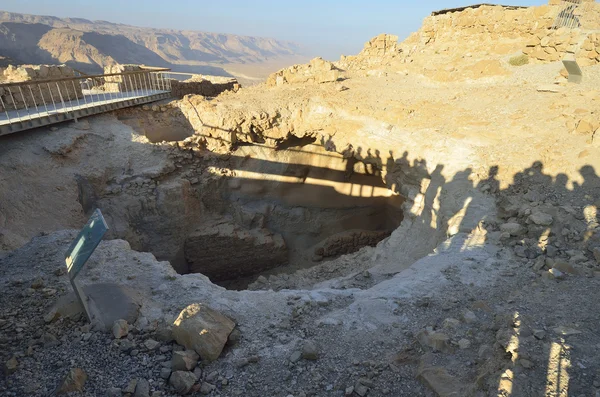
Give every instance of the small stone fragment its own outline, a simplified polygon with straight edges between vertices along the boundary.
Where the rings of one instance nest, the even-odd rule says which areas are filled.
[[[441,367],[430,367],[421,365],[418,371],[417,378],[423,383],[434,391],[440,397],[456,397],[464,395],[462,390],[461,383],[455,378],[449,374],[445,368]]]
[[[446,335],[442,333],[427,330],[423,330],[418,333],[416,337],[418,341],[422,346],[431,348],[435,351],[439,351],[445,353],[454,353],[454,348],[450,344],[450,338]]]
[[[178,394],[183,395],[188,394],[196,382],[196,378],[194,374],[190,372],[186,371],[176,371],[171,374],[169,379],[169,383],[175,390]]]
[[[161,343],[152,339],[149,339],[144,342],[144,346],[149,350],[155,350],[159,348]]]
[[[473,323],[477,321],[477,317],[475,313],[469,310],[467,310],[463,313],[462,317],[464,322],[468,324],[469,324]]]
[[[530,215],[528,219],[535,224],[541,226],[550,226],[553,222],[553,217],[549,214],[544,213],[542,212],[536,211]]]
[[[369,391],[369,388],[366,386],[358,382],[357,383],[354,388],[354,393],[361,397],[363,397],[367,395]]]
[[[519,362],[522,367],[528,369],[533,367],[533,363],[530,361],[525,359],[521,359]]]
[[[500,226],[500,231],[506,233],[508,233],[512,236],[520,236],[526,233],[526,229],[518,223],[507,223]]]
[[[78,368],[72,368],[69,372],[62,383],[57,393],[61,394],[73,392],[83,392],[84,385],[87,380],[87,375],[82,369]]]
[[[112,387],[107,390],[107,397],[121,397],[122,395],[122,390],[119,388],[115,387]]]
[[[187,350],[183,351],[177,351],[173,353],[171,364],[172,371],[189,371],[193,370],[196,366],[198,362],[199,356],[195,351],[191,350]]]
[[[583,332],[578,330],[571,328],[563,326],[560,326],[553,329],[554,332],[559,335],[566,336],[581,334]]]
[[[575,275],[578,273],[576,269],[570,264],[567,262],[560,260],[556,261],[555,262],[553,268],[554,269],[559,271],[559,272],[568,274]]]
[[[134,396],[132,397],[150,397],[150,386],[149,382],[145,379],[139,379],[136,386]]]
[[[313,341],[309,340],[304,342],[302,350],[302,358],[306,360],[317,360],[319,357],[319,350],[317,344]]]
[[[126,320],[121,319],[114,322],[112,329],[113,334],[116,339],[120,339],[128,335],[129,331],[129,325]]]
[[[442,327],[445,329],[455,329],[459,327],[460,325],[460,321],[456,319],[452,318],[446,318],[443,322]]]
[[[17,371],[18,366],[18,362],[15,356],[6,361],[4,365],[4,372],[7,377]]]
[[[203,394],[207,395],[211,393],[212,391],[216,389],[216,386],[212,384],[205,382],[203,382],[200,388],[200,392]]]
[[[43,277],[38,277],[32,282],[31,287],[33,289],[39,289],[45,286],[44,281],[42,278]]]
[[[299,361],[302,357],[302,352],[300,351],[294,351],[289,358],[290,362],[295,363]]]
[[[167,367],[162,367],[160,370],[160,377],[165,380],[168,379],[171,374],[171,369]]]
[[[458,344],[461,350],[462,349],[468,349],[470,347],[471,343],[469,340],[465,339],[460,339],[462,340],[459,340]]]
[[[132,394],[134,393],[137,385],[138,380],[137,379],[133,379],[129,381],[127,386],[123,389],[123,393],[127,393]]]

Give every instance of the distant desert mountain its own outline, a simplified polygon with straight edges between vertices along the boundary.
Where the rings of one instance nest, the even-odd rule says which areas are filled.
[[[0,60],[8,58],[17,63],[65,63],[83,70],[98,70],[103,66],[119,63],[134,63],[155,66],[165,66],[180,65],[176,69],[183,69],[181,65],[203,65],[217,69],[228,64],[259,63],[282,57],[296,56],[301,55],[301,48],[294,43],[267,38],[253,37],[191,31],[184,31],[136,27],[103,21],[93,21],[77,18],[62,18],[14,13],[0,11]]]

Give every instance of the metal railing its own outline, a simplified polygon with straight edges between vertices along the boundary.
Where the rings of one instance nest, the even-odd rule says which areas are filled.
[[[558,29],[564,27],[570,29],[581,28],[582,24],[581,20],[585,13],[587,8],[588,8],[593,4],[582,0],[563,0],[560,5],[561,9],[551,29]]]
[[[170,97],[171,87],[170,69],[153,69],[98,75],[86,75],[38,80],[31,80],[19,82],[0,83],[0,135],[54,123],[134,105],[150,102]]]

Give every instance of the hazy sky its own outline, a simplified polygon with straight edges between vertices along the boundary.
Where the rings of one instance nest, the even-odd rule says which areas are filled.
[[[420,27],[423,18],[435,10],[460,6],[477,2],[477,0],[420,1],[394,0],[304,0],[297,1],[283,0],[270,0],[119,0],[1,0],[0,9],[7,11],[65,17],[78,17],[95,20],[103,20],[140,26],[206,31],[244,35],[263,36],[294,41],[306,47],[312,55],[321,55],[327,58],[338,58],[341,54],[350,55],[358,53],[366,41],[380,33],[390,33],[398,35],[402,39]],[[548,0],[505,0],[511,5],[544,5]]]

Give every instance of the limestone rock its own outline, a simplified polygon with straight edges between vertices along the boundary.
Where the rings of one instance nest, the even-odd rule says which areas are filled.
[[[204,225],[186,239],[184,248],[185,256],[189,264],[191,273],[201,273],[213,280],[227,280],[252,275],[278,266],[286,263],[288,259],[287,248],[281,235],[272,233],[265,229],[244,229],[234,223],[220,220],[216,222]]]
[[[173,335],[176,341],[187,348],[195,350],[204,361],[213,361],[217,359],[227,341],[229,335],[235,327],[235,323],[224,315],[202,304],[191,304],[183,310],[175,321],[173,327]]]
[[[567,262],[561,260],[555,261],[553,268],[554,269],[559,271],[563,273],[574,275],[579,273],[578,272],[572,265]]]
[[[216,386],[212,384],[205,382],[203,382],[200,388],[200,392],[205,395],[207,395],[211,393],[212,391],[216,389]]]
[[[317,360],[319,357],[319,350],[317,344],[313,341],[309,340],[304,342],[302,350],[302,358],[306,360]]]
[[[594,248],[592,252],[593,252],[594,257],[597,263],[600,264],[600,247],[595,247],[597,248]]]
[[[88,376],[82,369],[78,368],[72,368],[69,372],[58,390],[58,394],[61,394],[73,392],[82,392],[86,381]]]
[[[183,395],[188,394],[196,382],[196,378],[194,374],[190,372],[186,371],[176,371],[171,374],[169,379],[169,383],[175,390],[178,394]]]
[[[471,343],[469,340],[465,339],[460,339],[462,340],[459,340],[458,344],[461,350],[462,349],[468,349],[470,347]]]
[[[129,381],[127,386],[123,389],[123,393],[129,394],[133,394],[134,393],[137,386],[138,380],[139,379],[133,379]]]
[[[553,222],[553,217],[549,214],[548,214],[541,212],[534,212],[529,216],[529,220],[537,225],[544,226],[550,226]]]
[[[423,330],[418,333],[416,337],[418,341],[422,346],[431,348],[435,351],[439,351],[445,353],[450,353],[454,352],[454,348],[450,345],[450,338],[446,335],[442,333],[427,330]]]
[[[18,366],[18,362],[16,358],[17,357],[13,357],[6,361],[3,369],[6,376],[13,374],[17,370]]]
[[[139,379],[137,383],[133,397],[150,397],[150,386],[149,382],[145,379]]]
[[[116,339],[120,339],[126,336],[129,332],[129,325],[126,320],[121,319],[116,321],[115,321],[112,328],[112,332],[114,336]]]
[[[199,356],[195,351],[191,350],[184,351],[177,351],[173,353],[171,364],[172,371],[189,371],[193,370],[196,366],[198,362]]]
[[[500,228],[501,232],[505,232],[510,234],[512,236],[520,236],[524,234],[525,234],[526,230],[524,227],[517,223],[505,223],[500,226]]]
[[[159,348],[161,343],[152,339],[149,339],[144,342],[144,346],[149,350],[155,350]]]
[[[32,283],[31,286],[32,289],[39,289],[45,286],[44,281],[41,277],[37,277]]]
[[[417,378],[436,393],[439,397],[459,397],[464,395],[461,384],[458,380],[449,374],[445,368],[428,366],[422,364],[419,368]]]

